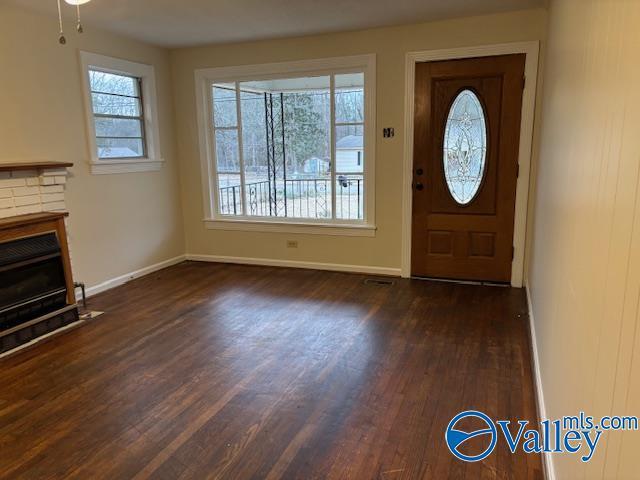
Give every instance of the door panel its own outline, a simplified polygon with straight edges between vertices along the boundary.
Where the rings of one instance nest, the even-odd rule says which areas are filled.
[[[512,247],[520,124],[525,55],[508,55],[475,59],[423,63],[416,65],[414,134],[412,257],[412,275],[432,277],[509,282],[511,275]],[[465,192],[467,204],[455,199],[447,183],[445,168],[456,187]],[[448,116],[456,104],[454,119],[450,124],[448,149],[445,160],[445,136]],[[477,175],[484,146],[486,152],[482,176]],[[476,107],[476,97],[481,107],[481,115]],[[468,194],[474,190],[479,185],[475,195]],[[486,140],[479,132],[486,131]],[[457,105],[458,98],[466,99]]]

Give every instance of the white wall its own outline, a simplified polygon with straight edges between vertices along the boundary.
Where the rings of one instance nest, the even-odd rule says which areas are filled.
[[[34,160],[67,161],[75,163],[67,180],[66,199],[70,215],[68,223],[75,279],[93,285],[185,253],[177,162],[175,150],[169,52],[88,27],[82,36],[74,32],[72,23],[68,22],[67,46],[58,45],[57,19],[0,4],[0,163]],[[112,175],[90,175],[88,162],[89,154],[82,98],[80,65],[78,53],[80,49],[154,65],[157,83],[161,148],[166,163],[159,172]]]
[[[640,414],[640,204],[639,172],[640,168],[640,2],[633,0],[555,0],[551,5],[545,70],[543,109],[529,279],[547,415],[550,419],[583,411],[596,416],[611,414]],[[640,476],[636,461],[640,445],[640,433],[613,434],[606,433],[595,459],[584,465],[575,455],[554,455],[557,479],[607,478],[632,479]]]

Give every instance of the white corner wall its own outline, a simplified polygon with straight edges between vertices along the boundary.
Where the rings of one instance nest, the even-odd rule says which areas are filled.
[[[640,2],[636,0],[556,0],[551,3],[545,68],[543,109],[528,285],[530,290],[546,415],[551,419],[584,411],[596,417],[609,414],[640,414],[640,342],[639,313],[640,291],[640,59]],[[585,465],[574,455],[554,455],[555,476],[559,479],[639,478],[636,460],[640,444],[640,432],[614,434],[606,432],[594,459]]]
[[[74,31],[72,23],[68,22],[67,45],[58,45],[57,19],[0,3],[0,163],[40,160],[74,162],[66,181],[65,201],[70,214],[68,224],[75,280],[84,282],[90,287],[183,255],[185,248],[176,151],[174,134],[169,51],[90,28],[80,36]],[[89,170],[89,151],[83,106],[79,49],[153,65],[156,73],[161,150],[165,163],[160,171],[112,175],[92,175]],[[22,198],[0,201],[7,209],[0,209],[0,216],[28,212],[35,199]],[[5,178],[0,178],[0,187],[11,183]]]

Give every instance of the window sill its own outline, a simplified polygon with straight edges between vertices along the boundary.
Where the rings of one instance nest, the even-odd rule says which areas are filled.
[[[158,171],[162,168],[163,160],[142,159],[140,160],[107,160],[93,161],[90,165],[92,174],[113,174],[130,173],[154,171]]]
[[[308,222],[290,222],[268,221],[236,219],[230,220],[222,219],[205,219],[204,222],[207,229],[218,230],[263,232],[307,234],[337,236],[375,237],[376,229],[375,225],[359,224],[322,223]]]

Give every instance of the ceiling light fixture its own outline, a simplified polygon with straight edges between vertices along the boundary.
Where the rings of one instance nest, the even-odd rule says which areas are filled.
[[[80,6],[89,2],[91,0],[65,0],[66,3],[70,5],[76,6],[76,10],[77,20],[76,29],[79,34],[83,33],[83,27],[81,22],[80,11]],[[64,34],[63,28],[63,24],[61,4],[60,0],[57,0],[58,14],[59,26],[60,30],[59,35],[59,43],[63,45],[66,44],[66,38]]]

